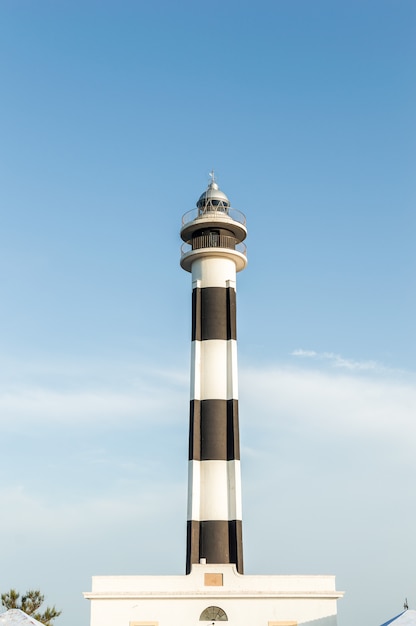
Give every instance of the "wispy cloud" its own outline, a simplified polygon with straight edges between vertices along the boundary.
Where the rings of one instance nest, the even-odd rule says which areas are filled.
[[[240,374],[242,402],[242,412],[256,415],[256,428],[263,427],[279,430],[296,427],[306,432],[316,432],[321,436],[358,436],[400,442],[400,446],[407,447],[416,435],[416,387],[414,375],[400,376],[396,373],[380,372],[375,368],[371,377],[363,376],[363,368],[321,370],[316,368],[287,367],[276,366],[258,369],[243,369]]]
[[[156,516],[164,514],[168,508],[173,506],[178,497],[178,486],[174,483],[165,478],[165,484],[153,482],[149,485],[140,484],[140,498],[132,498],[130,493],[109,493],[105,496],[79,496],[78,506],[74,506],[73,502],[64,503],[55,501],[29,492],[23,485],[15,485],[11,488],[6,486],[0,489],[0,496],[3,512],[9,512],[8,516],[3,514],[0,521],[0,528],[3,534],[13,531],[17,532],[22,531],[30,527],[34,530],[42,531],[47,534],[54,533],[72,533],[81,529],[90,530],[86,525],[91,524],[105,526],[107,530],[117,523],[121,525],[126,519],[137,522],[144,520],[153,520]],[[179,501],[185,500],[184,494],[179,494]],[[165,486],[169,481],[169,491]]]
[[[186,507],[186,426],[188,406],[188,372],[166,367],[162,371],[106,365],[95,376],[85,365],[78,376],[76,367],[56,368],[54,379],[32,377],[30,371],[20,379],[8,380],[0,391],[0,429],[36,430],[39,422],[45,425],[42,433],[51,438],[47,445],[57,448],[63,462],[46,457],[37,468],[39,449],[31,456],[16,455],[12,447],[0,462],[2,514],[0,518],[0,532],[8,539],[1,551],[10,580],[22,580],[22,561],[30,562],[24,569],[28,580],[38,580],[41,568],[57,606],[64,589],[60,576],[57,591],[50,587],[49,572],[65,563],[65,576],[73,575],[72,586],[80,590],[80,577],[85,576],[84,589],[89,589],[89,574],[143,573],[149,563],[155,572],[181,571],[185,547]],[[299,350],[290,364],[240,368],[241,443],[243,447],[245,546],[250,566],[263,572],[278,564],[282,570],[312,571],[317,567],[332,569],[335,557],[345,572],[351,558],[351,581],[355,581],[357,544],[366,562],[389,548],[402,555],[407,537],[412,537],[414,510],[410,497],[405,514],[396,518],[396,544],[391,542],[391,521],[386,511],[397,511],[407,494],[408,477],[416,471],[414,444],[416,436],[416,388],[414,374],[396,372],[376,366],[372,369],[338,364],[347,360],[336,354]],[[122,424],[146,424],[148,431],[127,446]],[[168,420],[181,424],[184,445],[179,451],[164,427]],[[66,428],[50,429],[51,422],[80,429],[73,434],[77,455],[60,438]],[[85,423],[92,425],[88,441],[78,448],[78,432],[85,436]],[[299,362],[299,358],[310,359],[310,368]],[[42,568],[39,567],[39,545],[42,551]],[[271,543],[269,537],[286,537]],[[103,419],[110,427],[102,430]],[[70,374],[71,384],[63,384]],[[52,479],[45,481],[46,470]],[[169,533],[164,532],[169,518]],[[130,558],[133,545],[135,557]]]
[[[161,393],[160,389],[140,388],[110,392],[103,389],[94,389],[82,391],[62,391],[50,388],[46,387],[24,387],[0,392],[0,422],[3,426],[16,428],[19,424],[41,422],[65,423],[75,425],[98,421],[102,424],[111,421],[119,423],[128,420],[134,420],[138,423],[143,420],[151,418],[160,422],[175,415],[175,410],[182,395],[170,389]]]
[[[367,361],[358,361],[346,358],[338,354],[330,352],[317,352],[313,350],[297,349],[289,353],[293,356],[303,358],[308,358],[320,361],[328,361],[333,367],[342,368],[352,371],[385,371],[387,368],[382,364],[376,361],[371,360]]]
[[[305,422],[305,426],[311,426],[331,432],[335,429],[347,432],[392,432],[393,436],[398,427],[413,431],[416,427],[414,416],[416,412],[416,386],[413,374],[390,370],[375,361],[361,361],[345,358],[337,353],[299,349],[292,352],[293,357],[310,360],[312,367],[282,366],[261,366],[254,368],[240,368],[240,395],[244,400],[240,407],[243,413],[257,414],[258,424],[278,425],[283,415],[293,423]],[[122,372],[119,365],[103,364],[96,377],[96,364],[88,369],[84,364],[78,377],[76,363],[69,373],[67,364],[62,372],[56,366],[54,379],[34,380],[28,373],[22,380],[7,381],[0,389],[0,426],[5,429],[17,429],[38,423],[66,424],[75,427],[94,423],[119,425],[125,422],[139,424],[173,422],[183,419],[188,407],[188,372],[167,367],[162,369],[131,368],[128,364]],[[317,367],[322,362],[329,364],[329,368]],[[66,384],[70,377],[71,385]]]
[[[3,377],[0,393],[0,425],[5,428],[17,429],[25,424],[41,423],[70,424],[74,426],[96,422],[105,423],[129,421],[133,420],[137,423],[150,418],[158,422],[173,418],[176,410],[188,398],[188,373],[169,368],[159,369],[106,363],[96,364],[76,364],[42,363],[39,368],[23,364],[21,372],[16,365],[16,372],[14,376]]]

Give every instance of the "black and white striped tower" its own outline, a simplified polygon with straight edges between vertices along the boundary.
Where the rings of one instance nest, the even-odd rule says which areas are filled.
[[[211,180],[206,191],[200,196],[195,209],[185,214],[182,221],[181,236],[183,240],[181,262],[181,267],[192,274],[192,332],[188,504],[186,572],[190,573],[192,564],[203,562],[220,564],[235,563],[239,574],[243,572],[240,459],[238,413],[237,351],[236,340],[236,273],[244,269],[247,263],[243,241],[247,234],[244,215],[232,208],[226,195],[220,191],[212,173]]]

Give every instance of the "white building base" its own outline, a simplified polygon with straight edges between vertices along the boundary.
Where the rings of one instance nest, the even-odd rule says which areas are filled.
[[[305,623],[311,626],[337,626],[337,601],[344,593],[335,591],[335,576],[315,576],[239,575],[234,565],[214,565],[200,564],[193,566],[190,575],[173,576],[93,576],[92,591],[83,594],[91,603],[91,626],[197,626],[217,624],[227,621],[230,626],[298,626]]]

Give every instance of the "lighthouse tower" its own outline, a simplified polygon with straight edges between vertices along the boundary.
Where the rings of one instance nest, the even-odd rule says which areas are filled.
[[[187,541],[186,575],[163,575],[93,576],[92,591],[83,595],[91,601],[91,626],[193,626],[227,621],[230,626],[337,626],[337,601],[344,594],[336,590],[334,575],[256,575],[243,573],[242,529],[236,331],[236,276],[247,264],[244,240],[247,234],[244,214],[231,208],[229,198],[219,189],[212,173],[209,186],[199,198],[194,209],[183,216],[180,234],[183,241],[180,261],[182,268],[192,274],[192,328]],[[148,538],[139,536],[138,546]],[[275,542],[285,541],[284,537],[276,536]]]
[[[192,565],[200,563],[235,564],[238,572],[243,574],[240,459],[238,416],[237,348],[236,341],[236,273],[244,269],[247,263],[243,241],[247,234],[244,215],[231,207],[228,198],[219,188],[212,173],[211,180],[206,191],[200,196],[195,209],[185,214],[182,221],[181,236],[183,240],[181,267],[192,274],[192,330],[188,497],[187,548],[186,571],[190,573]]]

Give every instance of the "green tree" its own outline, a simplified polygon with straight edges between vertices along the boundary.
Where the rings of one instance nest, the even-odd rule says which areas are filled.
[[[41,612],[39,610],[44,601],[44,595],[38,590],[29,590],[20,599],[20,595],[16,590],[12,589],[10,591],[1,595],[1,604],[7,609],[19,609],[30,615],[35,619],[41,622],[47,626],[53,626],[53,620],[62,613],[54,607],[47,607]]]

